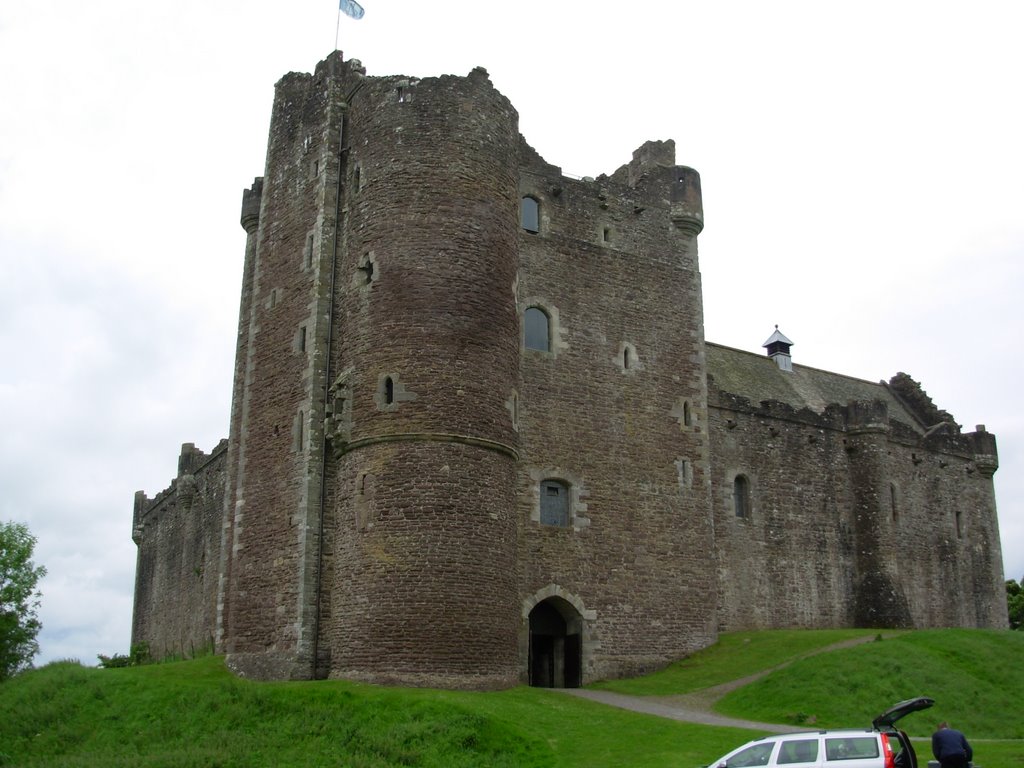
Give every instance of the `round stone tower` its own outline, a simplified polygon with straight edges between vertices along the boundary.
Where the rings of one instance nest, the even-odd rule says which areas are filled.
[[[333,455],[328,470],[330,513],[326,519],[321,644],[330,650],[330,675],[380,682],[488,689],[517,683],[516,517],[514,511],[517,441],[514,425],[519,352],[516,308],[518,117],[510,103],[492,85],[481,68],[466,77],[446,76],[432,79],[366,78],[349,92],[342,148],[344,163],[339,219],[328,422]]]

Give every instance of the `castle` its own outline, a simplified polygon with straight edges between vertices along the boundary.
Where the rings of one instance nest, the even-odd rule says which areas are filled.
[[[152,499],[136,493],[133,526],[138,558],[132,638],[159,655],[214,647],[238,673],[262,679],[340,678],[439,687],[566,686],[649,671],[713,643],[721,630],[798,627],[1007,627],[1006,605],[992,477],[998,465],[995,437],[981,426],[966,434],[904,373],[877,384],[793,363],[790,341],[776,328],[761,356],[705,342],[697,241],[704,222],[697,172],[676,164],[673,142],[647,142],[613,174],[576,180],[544,160],[519,136],[517,112],[480,68],[463,77],[374,77],[336,51],[308,74],[289,73],[277,84],[264,174],[243,194],[241,224],[247,232],[229,437],[208,454],[184,445],[175,481]]]

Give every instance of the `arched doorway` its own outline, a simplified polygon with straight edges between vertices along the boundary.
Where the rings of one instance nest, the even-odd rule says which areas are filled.
[[[551,597],[537,604],[529,613],[529,682],[530,686],[560,688],[575,688],[581,686],[582,654],[582,620],[580,615],[570,603],[558,597]]]

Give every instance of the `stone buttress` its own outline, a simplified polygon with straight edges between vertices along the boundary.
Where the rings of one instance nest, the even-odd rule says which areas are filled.
[[[217,648],[227,654],[229,664],[240,673],[259,678],[308,678],[315,675],[320,588],[324,449],[323,427],[335,237],[345,86],[359,77],[337,52],[319,64],[314,74],[290,73],[277,82],[264,175],[244,194],[241,222],[247,233],[231,421],[227,490],[221,542],[222,573],[218,597]]]

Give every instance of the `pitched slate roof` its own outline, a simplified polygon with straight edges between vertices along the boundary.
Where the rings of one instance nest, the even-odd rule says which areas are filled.
[[[806,408],[821,414],[829,404],[846,405],[849,400],[881,400],[887,404],[890,418],[901,422],[923,434],[923,425],[883,382],[876,383],[793,363],[792,371],[782,371],[770,357],[710,343],[706,345],[706,358],[709,383],[725,392],[747,398],[754,406],[765,400],[778,400],[798,410]]]

